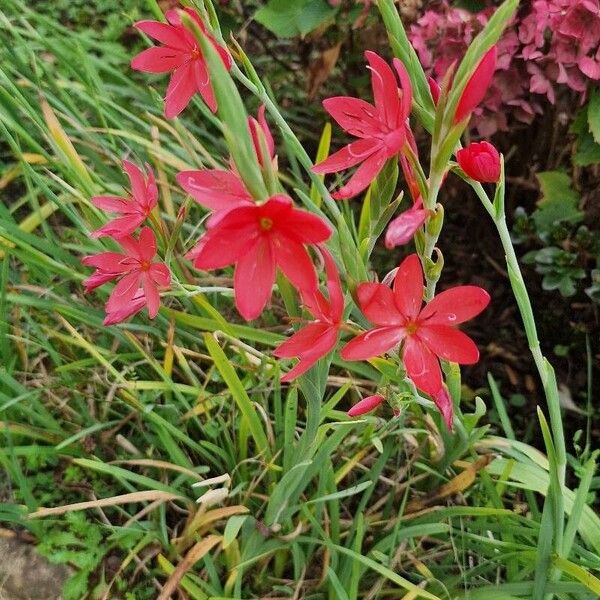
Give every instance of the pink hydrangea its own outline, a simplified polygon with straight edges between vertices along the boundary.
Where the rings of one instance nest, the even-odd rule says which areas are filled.
[[[533,0],[525,13],[514,20],[497,44],[498,56],[496,75],[482,104],[475,112],[472,124],[479,135],[486,136],[508,128],[507,115],[529,124],[536,114],[542,112],[541,95],[554,104],[559,85],[564,85],[581,95],[581,103],[585,100],[590,81],[600,80],[600,0]],[[450,6],[447,0],[443,0],[424,13],[410,29],[409,36],[426,71],[439,81],[453,62],[460,61],[471,41],[486,24],[494,9],[490,8],[474,14],[462,9]]]

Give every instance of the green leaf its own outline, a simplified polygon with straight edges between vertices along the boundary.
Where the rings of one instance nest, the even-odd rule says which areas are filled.
[[[209,332],[204,335],[204,341],[217,369],[225,382],[244,419],[246,420],[252,436],[255,442],[257,449],[263,456],[267,460],[270,456],[270,450],[267,438],[257,413],[248,395],[234,369],[231,363],[215,339]]]
[[[577,148],[576,153],[573,159],[574,164],[578,166],[588,166],[600,163],[600,144],[596,143],[592,134],[585,130],[579,137],[577,141]]]
[[[270,0],[267,4],[259,9],[255,14],[254,19],[279,37],[293,37],[298,35],[303,36],[316,28],[332,17],[337,11],[322,0]]]
[[[542,195],[537,208],[532,215],[538,232],[548,232],[556,223],[565,221],[574,223],[579,221],[584,217],[578,206],[580,198],[577,192],[571,188],[571,181],[568,175],[559,171],[549,171],[536,174],[541,187]]]
[[[587,117],[589,129],[593,137],[594,141],[598,144],[600,144],[600,90],[595,89],[591,95],[588,105]]]

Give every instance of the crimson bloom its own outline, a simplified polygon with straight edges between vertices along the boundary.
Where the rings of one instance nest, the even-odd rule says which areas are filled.
[[[131,67],[136,70],[152,73],[172,72],[165,99],[165,116],[172,119],[183,111],[195,93],[199,93],[212,112],[216,111],[216,102],[210,80],[208,68],[196,38],[182,23],[177,10],[170,10],[166,12],[167,23],[146,20],[137,22],[134,27],[163,44],[144,50],[132,59]],[[195,21],[200,29],[217,51],[227,68],[231,67],[231,58],[227,50],[218,44],[197,13],[191,8],[184,8],[185,12]]]
[[[499,180],[501,172],[501,165],[500,156],[496,148],[490,143],[486,141],[471,143],[466,147],[457,151],[456,156],[458,164],[467,176],[476,181],[484,183],[495,183]]]
[[[235,264],[234,282],[235,302],[239,312],[248,321],[259,316],[270,297],[278,267],[297,289],[308,292],[315,291],[318,283],[314,266],[305,245],[325,242],[333,234],[330,226],[321,218],[311,213],[294,207],[290,198],[283,195],[274,195],[261,205],[255,204],[241,205],[231,209],[217,219],[209,222],[207,231],[196,246],[188,255],[198,270],[212,270]]]
[[[302,297],[304,305],[315,319],[278,346],[273,353],[277,358],[288,358],[299,357],[299,363],[280,379],[284,382],[291,381],[308,370],[321,358],[325,356],[334,349],[337,342],[339,330],[342,322],[344,306],[344,299],[338,271],[332,256],[325,248],[321,246],[320,250],[324,260],[329,300],[318,289],[313,292],[303,292]]]
[[[496,68],[497,54],[497,50],[496,46],[492,46],[486,53],[481,60],[468,81],[460,97],[453,120],[455,124],[459,123],[468,118],[472,112],[481,102],[485,96],[494,74]]]
[[[412,254],[401,263],[395,278],[393,291],[388,286],[378,283],[364,283],[359,286],[357,292],[359,304],[363,313],[376,327],[354,338],[341,350],[341,356],[346,360],[365,360],[388,352],[403,341],[403,360],[407,373],[418,389],[432,396],[440,395],[443,382],[438,358],[461,364],[471,364],[477,362],[480,353],[470,337],[453,327],[478,315],[489,303],[490,297],[486,291],[476,286],[459,286],[440,293],[422,309],[423,287],[423,273],[420,261],[416,254]]]
[[[91,199],[92,203],[98,208],[119,214],[123,216],[114,219],[92,233],[92,237],[97,238],[105,236],[111,236],[117,238],[132,234],[145,220],[157,204],[158,192],[153,171],[150,166],[146,163],[147,178],[136,165],[127,160],[123,160],[123,168],[129,177],[131,188],[131,198],[112,196],[96,196]]]
[[[369,412],[373,410],[382,403],[386,399],[380,395],[373,395],[365,398],[361,400],[352,407],[347,413],[348,416],[353,417],[360,416]]]
[[[138,239],[131,236],[122,237],[118,241],[125,253],[105,252],[97,255],[83,257],[82,264],[95,267],[96,271],[84,282],[86,293],[111,280],[119,279],[110,295],[106,307],[107,317],[105,323],[110,324],[124,320],[146,305],[151,319],[157,315],[160,303],[159,289],[170,286],[170,271],[164,263],[153,261],[157,249],[155,235],[150,227],[143,227]]]
[[[398,89],[397,80],[391,68],[382,58],[372,51],[366,51],[365,56],[369,63],[374,101],[374,106],[363,100],[351,97],[334,97],[326,99],[323,103],[324,108],[345,131],[359,139],[353,142],[313,167],[313,172],[320,174],[338,172],[361,164],[348,182],[332,196],[337,199],[345,199],[355,196],[365,189],[377,176],[388,159],[398,154],[406,141],[407,120],[412,107],[412,90],[409,77],[404,66],[397,58],[393,61],[403,89]]]

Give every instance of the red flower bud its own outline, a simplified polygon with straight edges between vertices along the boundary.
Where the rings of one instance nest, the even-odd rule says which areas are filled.
[[[437,106],[441,92],[441,89],[439,85],[436,80],[429,76],[427,79],[430,91],[435,106]]]
[[[468,118],[473,110],[478,106],[485,96],[496,68],[497,50],[494,45],[483,57],[474,71],[466,85],[459,100],[454,117],[454,125]]]
[[[472,179],[484,183],[495,183],[499,181],[501,168],[500,163],[500,156],[496,148],[490,143],[486,141],[476,143],[472,143],[465,148],[460,150],[455,154],[459,165],[465,174]]]
[[[373,395],[363,399],[353,406],[347,413],[348,416],[353,417],[359,416],[367,413],[373,410],[380,404],[384,401],[384,397],[380,395]]]

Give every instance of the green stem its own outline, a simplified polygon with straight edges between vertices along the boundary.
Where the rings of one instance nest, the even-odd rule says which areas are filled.
[[[557,383],[553,367],[543,355],[540,345],[532,305],[512,242],[506,219],[504,210],[495,206],[479,183],[470,182],[475,192],[492,218],[497,229],[505,254],[511,286],[522,318],[529,347],[542,383],[547,404],[556,459],[550,463],[550,468],[555,470],[555,479],[558,489],[554,490],[553,499],[554,520],[556,527],[554,534],[554,551],[561,557],[563,553],[564,511],[563,489],[565,484],[566,462],[566,449]]]

